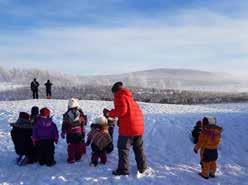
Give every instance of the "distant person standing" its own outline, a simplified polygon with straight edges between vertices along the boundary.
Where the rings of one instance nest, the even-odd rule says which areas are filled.
[[[51,88],[52,90],[52,85],[53,85],[50,81],[49,79],[44,85],[45,85],[46,89],[46,93],[47,99],[51,99],[52,93]]]
[[[38,89],[39,85],[40,85],[38,81],[37,82],[35,77],[34,79],[31,83],[31,90],[33,94],[33,99],[38,99],[39,97],[38,93]]]

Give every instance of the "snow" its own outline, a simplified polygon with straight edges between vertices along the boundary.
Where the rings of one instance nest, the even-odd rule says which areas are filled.
[[[145,115],[145,137],[144,135],[145,149],[149,166],[150,167],[147,175],[137,174],[136,164],[134,158],[133,151],[130,152],[130,175],[122,177],[114,177],[110,174],[117,166],[118,157],[116,147],[113,153],[108,156],[108,163],[104,166],[90,167],[90,148],[87,148],[87,155],[83,156],[81,162],[73,164],[66,164],[67,153],[65,140],[60,139],[56,149],[55,157],[57,164],[53,167],[49,168],[35,164],[20,167],[14,164],[16,156],[9,132],[11,128],[8,123],[16,120],[18,116],[19,111],[29,111],[33,105],[37,105],[41,107],[46,106],[52,109],[54,117],[53,118],[59,129],[61,129],[62,115],[67,106],[67,101],[61,100],[28,100],[24,101],[12,101],[0,102],[0,185],[35,184],[35,185],[54,184],[77,184],[126,185],[130,184],[135,185],[139,184],[162,185],[248,185],[248,147],[247,143],[248,139],[248,126],[247,122],[248,118],[248,104],[233,104],[195,105],[191,106],[185,105],[167,105],[140,103]],[[193,153],[193,145],[190,140],[189,136],[190,132],[196,121],[206,115],[212,115],[216,116],[219,123],[224,129],[222,143],[220,147],[218,165],[217,178],[206,180],[201,178],[196,174],[200,171],[199,156]],[[81,106],[89,118],[90,123],[96,116],[100,115],[103,108],[110,108],[113,106],[112,102],[96,101],[81,101]],[[116,127],[114,138],[115,145],[117,140],[117,129]],[[89,124],[86,129],[89,131]]]
[[[3,91],[13,90],[24,87],[24,85],[10,83],[4,82],[0,82],[0,92]]]

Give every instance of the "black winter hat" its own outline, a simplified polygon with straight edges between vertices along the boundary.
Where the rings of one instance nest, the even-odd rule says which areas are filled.
[[[121,87],[122,89],[123,83],[121,82],[116,82],[112,87],[112,89],[111,89],[113,93],[116,93]]]
[[[39,107],[35,106],[34,105],[31,109],[31,115],[33,116],[34,115],[38,115],[39,113]]]

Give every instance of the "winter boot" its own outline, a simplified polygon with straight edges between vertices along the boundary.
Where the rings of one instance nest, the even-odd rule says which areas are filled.
[[[68,157],[67,162],[70,163],[75,163],[75,151],[76,153],[75,148],[75,144],[68,144]]]
[[[124,172],[119,170],[116,170],[111,173],[115,176],[122,176],[129,175],[129,173],[128,172]]]
[[[215,174],[210,173],[209,176],[209,177],[214,178],[216,177]]]
[[[96,153],[92,153],[91,161],[91,165],[92,164],[95,166],[99,165],[98,164],[98,154]]]
[[[141,169],[137,170],[140,171],[138,172],[142,174],[149,168],[143,168],[145,169]]]
[[[56,163],[55,159],[54,161],[52,161],[48,163],[47,164],[48,167],[51,167],[55,165]]]
[[[202,178],[206,179],[210,178],[205,176],[201,173],[198,173],[198,176],[199,174]]]
[[[18,166],[22,166],[26,164],[27,164],[28,160],[29,159],[25,156],[21,156],[21,159],[19,156],[18,160],[19,160],[17,163]]]
[[[19,165],[19,164],[23,159],[23,155],[19,155],[19,156],[16,160],[17,165]]]

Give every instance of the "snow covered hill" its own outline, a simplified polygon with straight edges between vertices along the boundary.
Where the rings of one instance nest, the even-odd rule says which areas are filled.
[[[230,104],[189,106],[179,105],[168,105],[140,103],[145,115],[145,148],[150,168],[150,175],[142,177],[136,174],[136,168],[133,153],[132,151],[130,158],[131,174],[127,177],[113,177],[110,172],[115,169],[117,165],[117,149],[115,148],[114,152],[108,156],[108,161],[105,166],[89,167],[90,153],[90,147],[87,151],[87,155],[83,157],[82,161],[78,163],[70,165],[66,163],[67,154],[65,141],[60,139],[56,149],[55,157],[58,164],[51,168],[42,167],[37,164],[20,167],[15,165],[15,160],[16,156],[9,132],[11,128],[8,123],[16,120],[18,116],[18,111],[29,111],[33,105],[37,105],[41,107],[47,106],[53,110],[54,120],[60,130],[61,128],[62,114],[65,110],[67,106],[67,101],[57,100],[28,100],[26,101],[18,101],[0,102],[0,184],[5,185],[30,184],[34,185],[55,184],[75,184],[128,185],[146,184],[155,185],[248,185],[248,175],[248,126],[247,122],[248,118],[248,104]],[[192,128],[196,121],[206,115],[215,115],[220,125],[224,127],[223,138],[219,154],[219,165],[217,173],[217,178],[206,180],[200,178],[197,174],[200,169],[199,161],[199,157],[193,153],[193,145],[190,140],[189,135]],[[104,107],[110,108],[113,106],[111,102],[95,101],[81,101],[82,108],[89,117],[89,122],[99,115]],[[114,141],[116,144],[117,136],[117,129],[116,127]],[[89,130],[89,124],[86,129]]]
[[[126,73],[122,74],[108,75],[92,75],[86,76],[74,75],[70,75],[52,71],[37,69],[20,69],[14,68],[10,70],[4,68],[0,66],[0,82],[6,82],[16,84],[21,84],[26,86],[29,85],[33,78],[37,78],[42,86],[49,78],[57,86],[76,86],[80,85],[101,86],[111,86],[114,82],[118,81],[122,81],[128,86],[140,87],[144,88],[167,89],[193,90],[197,91],[232,92],[243,92],[247,91],[247,84],[246,79],[237,78],[231,74],[223,73],[202,71],[198,70],[182,69],[172,69],[166,68],[156,69]]]

